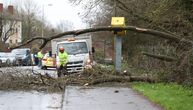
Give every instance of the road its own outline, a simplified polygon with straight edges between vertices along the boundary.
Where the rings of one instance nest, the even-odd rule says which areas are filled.
[[[161,110],[161,108],[152,103],[148,100],[134,91],[130,88],[124,87],[99,87],[71,86],[67,86],[64,92],[56,93],[50,93],[31,91],[0,91],[0,110]],[[37,72],[43,72],[42,74],[48,73],[53,75],[57,72],[53,69],[47,70],[43,70],[39,69],[36,67],[16,67],[12,68],[0,68],[0,71],[6,72],[8,70],[12,71],[14,70],[18,70],[24,73],[29,73],[26,71],[32,71],[32,69]]]
[[[0,109],[3,110],[160,110],[162,109],[153,104],[143,97],[129,88],[117,87],[94,87],[90,88],[71,86],[67,86],[65,91],[63,92],[65,93],[48,93],[31,91],[31,92],[18,91],[10,92],[0,91]]]

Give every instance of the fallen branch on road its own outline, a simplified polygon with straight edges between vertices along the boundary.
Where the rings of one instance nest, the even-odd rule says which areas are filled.
[[[129,74],[115,74],[115,71],[111,70],[108,70],[99,66],[97,66],[92,69],[88,70],[87,70],[81,73],[72,74],[58,78],[55,78],[51,77],[47,74],[41,75],[43,74],[36,74],[34,75],[31,70],[25,71],[25,73],[19,72],[24,70],[17,70],[19,73],[20,74],[12,73],[16,71],[14,69],[12,72],[12,70],[0,73],[0,89],[3,90],[8,90],[6,89],[13,90],[28,90],[55,91],[63,91],[67,85],[81,85],[79,86],[88,85],[95,85],[100,84],[117,82],[121,83],[137,81],[150,82],[155,82],[155,81],[152,77],[146,76],[136,76]]]
[[[187,45],[191,45],[192,47],[193,43],[193,42],[189,40],[178,38],[180,37],[173,34],[170,34],[165,32],[157,31],[157,30],[141,28],[133,26],[127,26],[125,27],[101,27],[93,28],[83,29],[71,31],[67,31],[50,37],[35,37],[28,40],[22,44],[12,47],[9,48],[12,49],[13,49],[21,47],[32,42],[36,40],[42,40],[43,42],[42,44],[39,48],[41,49],[50,41],[54,39],[69,35],[73,35],[76,36],[82,34],[93,32],[108,31],[117,31],[126,30],[140,33],[147,34],[162,38],[172,41],[172,42],[181,43],[183,44],[184,43]]]
[[[110,77],[109,77],[97,79],[94,80],[87,84],[90,85],[94,85],[103,83],[114,82],[121,82],[119,83],[124,82],[122,83],[127,82],[138,82],[136,81],[143,82],[147,82],[151,83],[156,81],[154,79],[147,76],[146,77],[142,76],[126,76],[128,77],[122,76],[112,76]]]

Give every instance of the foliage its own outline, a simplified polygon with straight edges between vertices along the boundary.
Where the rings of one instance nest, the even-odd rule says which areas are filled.
[[[130,1],[126,0],[95,0],[91,1],[75,0],[68,0],[75,4],[79,4],[86,10],[82,17],[87,18],[84,16],[93,16],[87,19],[83,19],[87,22],[93,27],[108,25],[110,24],[111,17],[115,15],[115,8],[116,10],[116,16],[124,16],[126,19],[126,25],[132,25],[141,27],[150,28],[157,30],[166,32],[177,36],[185,39],[192,40],[193,33],[191,29],[193,28],[193,23],[192,19],[193,17],[192,13],[193,9],[193,0],[159,0],[161,1],[153,0],[134,0]],[[165,69],[164,75],[162,75],[161,80],[168,82],[172,82],[175,81],[180,83],[184,83],[190,85],[192,85],[193,72],[192,67],[191,59],[193,59],[191,54],[192,52],[192,46],[184,45],[180,43],[172,43],[172,41],[160,39],[155,37],[152,37],[148,35],[144,35],[133,32],[128,31],[126,36],[123,39],[123,48],[124,58],[128,60],[127,62],[135,68],[141,68],[149,70],[161,69]],[[166,55],[171,56],[179,60],[176,62],[168,62],[160,61],[154,58],[150,58],[141,54],[142,51],[148,52],[157,55]],[[102,37],[107,34],[103,33],[99,35],[95,34],[96,38]],[[106,37],[106,39],[112,39],[111,35],[107,35],[111,37]],[[99,6],[101,10],[97,10]],[[116,3],[116,8],[114,7]]]
[[[161,83],[156,84],[142,83],[133,83],[131,87],[143,94],[151,100],[156,103],[162,106],[164,109],[169,110],[192,110],[193,108],[192,104],[193,102],[193,89],[191,88],[186,88],[180,85],[178,85],[174,83],[167,84]]]
[[[96,49],[95,53],[94,54],[94,60],[97,61],[103,61],[104,59],[104,51],[103,51],[100,49]]]

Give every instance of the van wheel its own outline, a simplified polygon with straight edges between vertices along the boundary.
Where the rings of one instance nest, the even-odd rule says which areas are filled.
[[[42,66],[43,71],[44,70],[47,70],[47,67],[46,66]]]

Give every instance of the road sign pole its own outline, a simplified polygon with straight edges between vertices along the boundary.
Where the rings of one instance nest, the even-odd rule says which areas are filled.
[[[114,37],[114,42],[115,46],[114,44],[115,48],[115,52],[114,50],[115,54],[114,52],[115,56],[115,68],[116,72],[121,72],[121,64],[122,50],[122,37],[120,37],[116,35]]]

